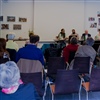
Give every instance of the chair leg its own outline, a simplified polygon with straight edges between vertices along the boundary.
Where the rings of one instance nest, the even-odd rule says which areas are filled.
[[[52,100],[54,100],[54,96],[52,92]]]
[[[47,80],[45,83],[45,88],[43,98],[43,100],[45,100],[46,92],[49,82]]]
[[[86,100],[88,100],[88,92],[86,90]]]
[[[81,100],[81,95],[82,83],[82,79],[81,82],[79,90],[79,100]]]
[[[72,95],[72,100],[74,100],[74,92]]]
[[[52,100],[54,100],[54,95],[51,88],[50,89],[52,96]],[[49,82],[49,86],[50,88],[50,84]]]
[[[79,100],[81,100],[80,91],[79,93]]]

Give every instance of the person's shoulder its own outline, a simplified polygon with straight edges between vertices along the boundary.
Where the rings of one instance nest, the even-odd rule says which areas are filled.
[[[91,36],[91,34],[88,34],[88,36]]]
[[[84,33],[81,35],[84,36],[86,34]]]
[[[29,84],[21,84],[19,88],[26,89],[32,90],[30,89],[35,89],[34,85],[31,83],[27,83]]]
[[[18,52],[25,50],[26,47],[22,47],[20,48],[19,48]]]

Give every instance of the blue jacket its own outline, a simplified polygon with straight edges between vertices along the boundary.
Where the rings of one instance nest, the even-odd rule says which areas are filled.
[[[0,89],[0,100],[40,100],[40,98],[35,89],[34,85],[31,83],[28,84],[24,85],[26,84],[21,84],[16,92],[11,94],[6,94],[2,92],[1,91]]]
[[[19,49],[16,55],[16,61],[17,63],[20,58],[34,60],[39,60],[42,64],[43,66],[44,64],[44,59],[43,54],[41,50],[41,49],[38,48],[34,45],[28,44],[30,45],[28,45],[25,47]]]

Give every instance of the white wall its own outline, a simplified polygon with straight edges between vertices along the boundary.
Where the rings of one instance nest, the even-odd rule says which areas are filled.
[[[73,28],[75,28],[77,32],[78,33],[79,33],[83,32],[84,28],[84,3],[82,2],[71,2],[59,1],[61,2],[55,1],[50,2],[46,1],[48,2],[44,1],[46,2],[35,2],[34,9],[34,19],[35,17],[34,24],[34,30],[37,34],[41,35],[41,39],[44,40],[52,40],[57,36],[61,29],[61,28],[65,28],[67,34],[65,35],[69,36],[67,35],[71,34],[72,27]]]
[[[97,17],[97,12],[100,11],[100,5],[100,1],[98,0],[99,2],[97,2],[94,0],[94,2],[87,2],[85,6],[85,28],[88,29],[92,36],[92,37],[96,37],[94,36],[98,34],[98,30],[97,32],[98,28],[100,28],[100,26],[98,24],[98,18],[100,18],[100,17]],[[90,28],[90,24],[96,22],[97,24],[97,28]],[[89,23],[88,18],[90,17],[94,17],[95,19],[96,20],[92,22],[91,20]]]
[[[94,17],[95,19],[94,23],[95,21],[98,25],[98,23],[97,11],[100,11],[100,1],[98,0],[62,0],[56,1],[58,0],[52,1],[47,0],[43,1],[37,0],[35,1],[34,10],[34,19],[35,17],[34,24],[34,31],[40,35],[42,40],[53,40],[58,33],[59,33],[61,28],[65,28],[68,37],[71,33],[71,30],[74,28],[81,38],[81,35],[84,31],[86,29],[90,31],[88,32],[92,35],[93,39],[98,32],[97,31],[98,27],[99,27],[100,28],[100,26],[98,26],[97,27],[97,28],[90,28],[90,23],[92,22],[88,21],[89,16],[90,17]]]
[[[0,7],[1,12],[0,15],[4,15],[4,21],[0,23],[1,25],[2,23],[4,24],[8,23],[10,25],[10,29],[8,30],[0,30],[1,37],[5,37],[5,36],[8,32],[12,31],[16,33],[16,38],[20,37],[27,38],[28,38],[28,31],[33,29],[36,35],[37,34],[40,36],[41,40],[53,40],[58,33],[59,33],[61,28],[65,28],[65,30],[68,37],[71,33],[71,31],[74,27],[79,36],[83,33],[85,29],[88,29],[92,36],[93,38],[97,33],[97,28],[90,28],[90,23],[88,20],[89,17],[95,17],[95,22],[98,22],[97,11],[100,11],[100,1],[98,0],[35,0],[33,3],[33,0],[4,0],[4,1],[0,0],[1,1],[2,1],[2,5],[1,4]],[[16,17],[16,21],[14,22],[6,22],[7,16],[14,16]],[[21,24],[22,26],[22,30],[13,30],[13,24]],[[27,18],[28,21],[26,22],[18,22],[18,18],[21,17]],[[1,5],[2,7],[2,9],[1,10]]]
[[[6,0],[2,2],[2,14],[0,14],[4,16],[4,21],[0,23],[3,24],[9,24],[9,30],[0,30],[2,31],[1,36],[1,37],[5,37],[6,34],[10,32],[15,32],[16,36],[17,39],[19,37],[28,38],[28,33],[29,29],[32,30],[33,28],[34,14],[34,6],[33,2],[28,1],[28,2],[23,1],[19,1],[15,0],[14,1]],[[20,30],[13,30],[13,24],[20,24],[22,25],[22,29]],[[16,20],[15,22],[7,22],[7,16],[15,16]],[[26,18],[27,18],[27,22],[20,22],[18,21],[19,17]],[[16,1],[18,2],[15,2]]]

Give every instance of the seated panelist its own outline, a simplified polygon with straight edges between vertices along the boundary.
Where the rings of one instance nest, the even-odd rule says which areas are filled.
[[[91,37],[91,34],[88,33],[88,30],[84,30],[86,31],[82,34],[81,39],[85,41],[87,38]]]
[[[59,33],[57,37],[56,35],[56,40],[66,40],[67,39],[66,36],[65,29],[62,28],[60,33]]]

